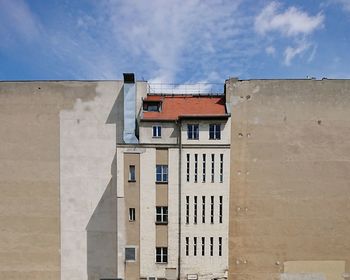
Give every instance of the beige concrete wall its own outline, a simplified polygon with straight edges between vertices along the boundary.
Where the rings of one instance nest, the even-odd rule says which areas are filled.
[[[0,82],[0,89],[0,199],[0,249],[0,279],[60,279],[60,207],[59,196],[60,124],[59,113],[61,109],[72,108],[75,101],[79,98],[84,101],[93,99],[95,95],[94,91],[84,89],[96,87],[91,83],[69,82]],[[77,86],[82,90],[76,91]]]
[[[227,83],[227,92],[231,94],[232,114],[230,233],[229,279],[277,279],[284,270],[283,263],[289,261],[345,261],[345,271],[350,272],[350,205],[349,201],[350,161],[350,81],[334,80],[315,81],[311,80],[257,80],[236,82],[232,81]]]
[[[139,141],[140,139],[140,143],[165,144],[177,144],[178,130],[178,128],[175,122],[148,122],[142,121],[144,122],[140,122],[139,132],[140,136]],[[153,134],[152,128],[155,124],[161,126],[161,137],[159,138],[152,138]]]

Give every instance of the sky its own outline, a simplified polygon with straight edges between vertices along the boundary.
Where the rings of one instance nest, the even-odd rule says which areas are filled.
[[[204,0],[38,0],[0,0],[0,80],[115,80],[122,79],[122,72],[134,72],[138,80],[145,80],[156,83],[221,83],[230,76],[242,79],[278,78],[350,78],[350,0]]]

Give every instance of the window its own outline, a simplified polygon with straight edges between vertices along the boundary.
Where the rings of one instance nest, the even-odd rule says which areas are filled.
[[[187,131],[188,139],[193,140],[198,140],[199,138],[199,125],[197,124],[188,124],[187,127]]]
[[[214,196],[211,196],[210,212],[211,214],[211,224],[215,223],[214,222]]]
[[[153,112],[159,112],[161,107],[160,104],[160,102],[144,102],[143,105],[143,109],[144,111]]]
[[[222,256],[222,237],[219,237],[219,248],[218,246],[219,252],[219,256]]]
[[[194,182],[197,183],[198,177],[198,154],[194,154],[195,159],[194,170]]]
[[[215,154],[211,154],[211,181],[213,184],[214,180],[215,164]]]
[[[186,181],[189,182],[190,178],[190,154],[187,154],[187,159],[186,168],[186,172],[187,176],[186,177]]]
[[[185,253],[186,251],[186,256],[189,256],[189,237],[186,237],[186,248]]]
[[[201,243],[202,247],[201,245],[202,249],[201,252],[202,250],[202,256],[206,255],[205,254],[205,237],[202,237],[201,239],[202,241],[202,245]]]
[[[136,165],[130,165],[129,168],[129,182],[134,182],[136,181],[135,166]]]
[[[168,261],[168,251],[167,247],[156,247],[156,263],[167,263]]]
[[[156,223],[160,223],[164,224],[168,223],[168,207],[164,206],[157,206],[156,209]]]
[[[205,223],[205,196],[202,196],[202,223]]]
[[[136,248],[134,247],[126,247],[125,250],[125,261],[136,261]]]
[[[221,129],[220,124],[210,124],[209,127],[209,139],[214,140],[219,140],[221,137]]]
[[[210,237],[210,256],[213,256],[213,251],[214,243],[213,245],[214,239],[213,237]]]
[[[223,196],[220,196],[219,199],[219,223],[222,223],[223,221],[223,216],[222,218],[223,214]]]
[[[222,184],[223,180],[223,154],[220,154],[220,181]]]
[[[153,126],[152,129],[152,137],[155,138],[160,138],[161,136],[161,126]]]
[[[156,168],[156,182],[167,182],[168,180],[168,166],[166,165],[157,165]]]
[[[206,180],[206,154],[203,154],[202,156],[203,160],[202,163],[203,171],[202,176],[203,176],[202,178],[203,184]]]
[[[197,237],[194,237],[193,242],[194,240],[193,244],[194,248],[193,246],[194,250],[194,256],[198,255],[197,254]]]
[[[194,224],[197,224],[197,196],[194,196]]]
[[[135,221],[136,217],[136,213],[135,208],[129,208],[129,221]]]
[[[186,224],[189,224],[189,196],[186,196]]]

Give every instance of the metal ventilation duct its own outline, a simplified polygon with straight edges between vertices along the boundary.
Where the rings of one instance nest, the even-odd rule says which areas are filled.
[[[126,144],[137,144],[138,140],[135,135],[136,125],[136,91],[135,78],[133,73],[124,73],[124,84],[123,88],[124,100],[124,124],[123,139]]]

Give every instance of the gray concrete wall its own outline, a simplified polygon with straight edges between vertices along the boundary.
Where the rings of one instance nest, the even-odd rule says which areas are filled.
[[[350,140],[350,80],[260,80],[242,81],[228,80],[226,89],[231,95],[232,110],[231,167],[230,238],[229,279],[278,279],[284,271],[283,263],[290,261],[345,261],[345,270],[350,271]]]

